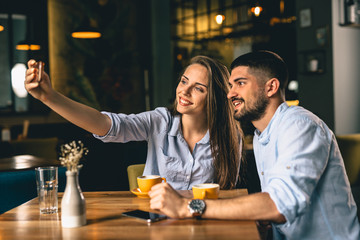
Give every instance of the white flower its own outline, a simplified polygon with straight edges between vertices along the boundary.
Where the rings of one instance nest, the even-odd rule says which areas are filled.
[[[73,172],[77,172],[79,167],[79,163],[80,161],[83,157],[83,155],[87,155],[88,151],[88,150],[83,144],[81,141],[73,141],[67,144],[61,145],[60,150],[60,154],[59,161],[60,159],[62,165],[66,166],[67,170]]]

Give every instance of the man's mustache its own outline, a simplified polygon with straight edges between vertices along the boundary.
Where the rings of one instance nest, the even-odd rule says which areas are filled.
[[[232,97],[231,99],[232,103],[234,101],[239,101],[244,102],[246,101],[242,98],[236,97]]]

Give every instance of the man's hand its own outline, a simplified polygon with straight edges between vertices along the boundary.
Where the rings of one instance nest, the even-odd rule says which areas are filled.
[[[150,203],[150,208],[159,210],[168,216],[172,218],[183,218],[192,217],[187,207],[190,200],[183,197],[178,193],[167,183],[161,183],[152,187],[151,191],[148,193],[151,198]]]

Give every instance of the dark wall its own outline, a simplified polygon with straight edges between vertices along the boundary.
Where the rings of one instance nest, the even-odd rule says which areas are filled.
[[[297,17],[297,46],[299,94],[300,105],[308,109],[324,120],[327,125],[332,129],[334,129],[334,109],[332,57],[331,21],[332,23],[331,12],[331,2],[323,0],[318,1],[306,0],[299,1],[296,1]],[[303,20],[300,15],[301,11],[305,9],[310,9],[311,15],[310,14],[311,19],[310,26],[302,27],[300,25]],[[319,58],[319,72],[312,72],[307,69],[308,60],[314,57]],[[324,35],[321,34],[323,31]]]
[[[80,174],[80,183],[83,191],[89,191],[121,190],[129,190],[127,171],[127,167],[130,165],[140,163],[145,163],[146,158],[147,142],[113,143],[103,143],[100,141],[93,138],[88,138],[83,141],[89,149],[89,153],[86,157],[85,161],[83,161],[83,167]]]

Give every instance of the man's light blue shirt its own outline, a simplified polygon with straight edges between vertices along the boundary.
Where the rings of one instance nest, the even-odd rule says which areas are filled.
[[[190,190],[194,184],[214,182],[214,178],[213,159],[211,153],[209,131],[206,134],[195,146],[191,154],[189,147],[182,134],[180,122],[180,115],[172,116],[166,108],[156,108],[155,110],[141,113],[128,115],[102,112],[110,117],[112,125],[108,133],[104,136],[93,135],[104,142],[113,142],[148,141],[148,147],[146,163],[143,175],[159,175],[166,178],[167,182],[175,189],[180,190]]]
[[[290,107],[284,102],[278,108],[270,123],[262,133],[256,130],[253,143],[256,162],[263,193],[267,192],[276,205],[279,212],[285,216],[287,222],[283,224],[273,224],[274,239],[336,239],[359,240],[360,229],[357,217],[357,209],[352,194],[341,155],[333,133],[318,117],[301,107],[294,106]]]

